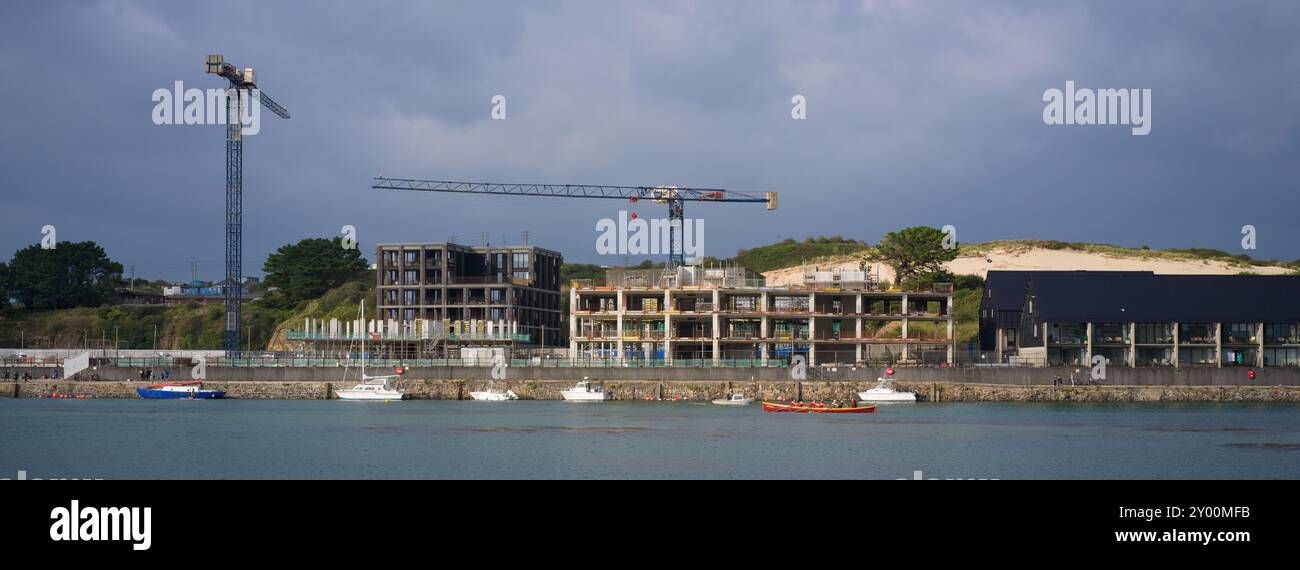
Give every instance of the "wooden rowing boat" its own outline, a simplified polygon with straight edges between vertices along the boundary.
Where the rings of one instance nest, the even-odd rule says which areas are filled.
[[[876,406],[872,405],[855,407],[843,407],[839,408],[821,407],[815,407],[804,405],[797,406],[788,404],[783,404],[768,402],[763,402],[762,408],[764,412],[820,413],[844,414],[855,413],[872,413],[876,411]]]

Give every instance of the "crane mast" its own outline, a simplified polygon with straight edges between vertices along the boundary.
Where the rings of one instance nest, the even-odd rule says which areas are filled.
[[[243,135],[241,91],[247,90],[250,96],[278,116],[285,119],[289,118],[289,111],[261,92],[256,83],[253,68],[240,69],[224,60],[222,55],[207,55],[205,71],[228,80],[226,107],[225,261],[226,269],[224,287],[224,323],[223,348],[228,356],[234,356],[239,350],[242,309],[242,178]]]

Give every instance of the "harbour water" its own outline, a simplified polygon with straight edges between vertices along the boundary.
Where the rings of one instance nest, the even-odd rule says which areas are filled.
[[[1220,478],[1300,478],[1300,404],[950,403],[882,406],[876,415],[846,416],[762,413],[758,406],[730,408],[697,403],[617,402],[593,404],[529,401],[501,403],[422,401],[383,403],[286,400],[260,401],[180,401],[0,399],[0,477],[57,478],[145,479],[225,478],[826,478],[913,479],[918,471],[925,479]]]

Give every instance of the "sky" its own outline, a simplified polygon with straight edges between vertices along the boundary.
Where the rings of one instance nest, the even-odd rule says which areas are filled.
[[[54,225],[59,240],[94,240],[139,277],[184,280],[196,261],[200,279],[219,279],[223,272],[225,131],[221,125],[154,124],[155,89],[222,87],[222,81],[203,72],[204,55],[217,52],[240,67],[254,67],[263,90],[293,113],[287,121],[262,112],[260,132],[244,140],[244,274],[259,275],[267,253],[303,238],[340,236],[344,225],[354,226],[362,251],[372,258],[375,242],[456,241],[472,245],[528,242],[562,252],[568,261],[618,265],[624,256],[597,254],[597,222],[626,210],[646,219],[667,216],[664,205],[601,200],[452,195],[372,190],[372,177],[568,184],[671,185],[780,193],[776,212],[757,204],[687,204],[685,216],[704,221],[704,254],[720,257],[782,239],[831,234],[873,242],[889,231],[913,225],[954,226],[957,240],[1050,239],[1142,247],[1210,247],[1259,258],[1300,259],[1300,159],[1300,3],[1289,1],[817,2],[749,1],[196,2],[6,0],[0,7],[0,260],[41,239],[44,225]],[[1090,89],[1151,89],[1151,133],[1136,137],[1126,125],[1046,125],[1044,94],[1069,82]],[[1243,226],[1254,226],[1255,250],[1242,250]],[[493,119],[495,95],[505,97],[505,119]],[[804,119],[792,118],[794,96],[802,96]]]

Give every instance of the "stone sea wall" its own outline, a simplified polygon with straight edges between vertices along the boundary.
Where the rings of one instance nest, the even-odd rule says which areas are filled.
[[[505,379],[511,381],[551,381],[572,383],[584,376],[607,382],[654,382],[683,383],[760,382],[764,384],[791,381],[790,368],[683,368],[592,367],[570,368],[540,367],[510,367],[505,370]],[[1300,367],[1277,367],[1255,368],[1256,378],[1250,378],[1247,367],[1126,368],[1110,366],[1102,384],[1113,386],[1300,386]],[[988,367],[944,368],[930,367],[897,367],[895,377],[899,381],[1005,385],[1050,387],[1057,375],[1067,382],[1074,369],[1067,367],[1032,368]],[[214,382],[254,381],[343,383],[357,378],[358,370],[335,367],[225,367],[211,366],[206,369],[206,380]],[[458,367],[415,367],[406,369],[405,378],[438,381],[492,380],[492,366]],[[867,381],[885,375],[883,367],[807,367],[805,383]],[[102,366],[94,371],[105,381],[138,380],[138,368]],[[191,367],[167,368],[173,380],[190,380]],[[392,374],[388,369],[372,369],[370,374]],[[1090,370],[1081,369],[1078,378],[1087,378]],[[155,381],[159,381],[161,372],[156,370]]]
[[[921,401],[944,402],[1261,402],[1300,403],[1300,386],[1114,386],[1064,387],[903,381],[896,384],[897,389],[915,392]],[[874,386],[874,382],[808,382],[704,381],[688,382],[666,381],[597,381],[617,400],[670,400],[705,401],[736,393],[762,400],[853,400],[858,392]],[[470,392],[488,389],[512,390],[523,400],[560,400],[560,391],[572,387],[574,381],[526,380],[507,381],[410,379],[396,383],[412,399],[437,400],[470,400]],[[86,398],[137,398],[136,389],[146,382],[103,381],[97,382],[29,381],[25,382],[0,382],[0,397],[17,398],[81,397]],[[332,399],[332,390],[350,385],[329,382],[205,381],[205,388],[224,390],[229,399]]]

